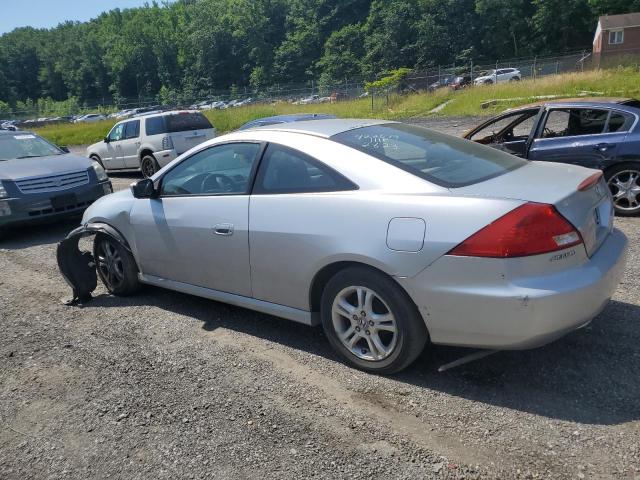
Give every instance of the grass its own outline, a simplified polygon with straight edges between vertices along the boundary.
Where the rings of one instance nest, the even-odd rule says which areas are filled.
[[[224,110],[214,110],[205,112],[220,134],[233,130],[253,119],[280,114],[297,113],[329,113],[339,117],[399,119],[411,117],[428,116],[433,108],[449,101],[437,115],[454,116],[481,115],[492,115],[510,107],[531,103],[535,96],[545,95],[578,96],[584,91],[606,96],[627,97],[640,97],[640,72],[636,69],[628,68],[565,74],[539,79],[473,88],[458,92],[451,92],[446,89],[441,89],[433,93],[421,93],[406,95],[376,96],[372,99],[366,98],[340,102],[333,104],[294,105],[286,103],[258,104]],[[42,127],[34,131],[58,145],[76,145],[93,143],[103,138],[113,125],[113,120],[88,124],[65,124]],[[492,99],[507,99],[484,110],[481,104]]]

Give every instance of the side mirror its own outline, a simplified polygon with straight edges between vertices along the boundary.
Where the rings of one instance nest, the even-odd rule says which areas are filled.
[[[138,199],[148,198],[152,198],[155,193],[155,188],[154,183],[150,178],[146,178],[138,181],[134,183],[130,187],[134,197]]]
[[[66,153],[70,153],[70,151],[68,147],[69,146],[59,146],[60,150],[61,150]]]
[[[110,140],[108,136],[104,138],[104,143],[110,143]]]

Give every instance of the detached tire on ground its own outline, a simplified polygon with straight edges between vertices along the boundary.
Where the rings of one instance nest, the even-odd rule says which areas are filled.
[[[140,286],[137,275],[138,271],[137,266],[133,257],[130,252],[126,249],[117,241],[108,235],[102,234],[97,234],[94,240],[93,254],[96,264],[97,273],[102,282],[110,293],[119,296],[125,296],[133,294],[138,290]]]
[[[397,283],[387,276],[375,270],[364,267],[351,267],[337,273],[327,284],[321,297],[321,314],[323,329],[331,345],[344,360],[355,367],[372,373],[389,374],[397,372],[405,368],[417,358],[423,350],[428,337],[427,329],[416,307],[408,296]]]
[[[147,154],[142,157],[140,165],[141,172],[144,177],[148,178],[154,175],[160,168],[155,158],[152,154]]]
[[[617,215],[624,216],[635,216],[640,215],[640,162],[624,162],[607,169],[604,173],[607,184],[613,196],[614,208]]]

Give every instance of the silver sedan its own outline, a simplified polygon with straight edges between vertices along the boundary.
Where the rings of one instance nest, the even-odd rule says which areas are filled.
[[[312,325],[321,324],[332,346],[342,358],[359,369],[382,373],[398,372],[418,357],[427,342],[487,349],[523,349],[542,345],[590,322],[604,307],[618,285],[626,260],[627,238],[613,227],[612,199],[600,172],[567,164],[529,162],[482,145],[405,124],[373,120],[317,120],[247,130],[216,138],[185,153],[151,177],[96,202],[86,211],[82,224],[59,246],[58,262],[78,301],[86,301],[95,286],[92,256],[77,250],[79,237],[95,234],[93,255],[100,279],[113,295],[130,295],[143,283],[193,294]]]

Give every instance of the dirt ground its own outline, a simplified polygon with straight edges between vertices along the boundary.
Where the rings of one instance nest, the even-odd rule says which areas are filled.
[[[501,353],[441,374],[436,367],[469,352],[458,348],[430,347],[410,369],[391,377],[378,377],[353,370],[338,361],[320,330],[219,303],[151,287],[128,299],[112,297],[99,285],[95,300],[83,307],[66,307],[59,300],[70,293],[55,265],[55,245],[76,224],[72,221],[52,226],[14,230],[0,245],[0,479],[87,478],[158,479],[215,478],[640,478],[640,218],[615,220],[631,241],[628,269],[612,301],[591,325],[541,349]],[[114,176],[114,186],[124,189],[136,176]],[[445,127],[455,131],[464,127],[454,119]]]

